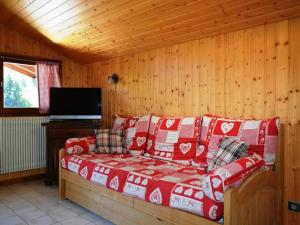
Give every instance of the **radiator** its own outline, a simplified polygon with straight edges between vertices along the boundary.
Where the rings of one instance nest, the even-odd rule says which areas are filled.
[[[0,174],[15,172],[39,168],[46,167],[46,133],[45,128],[41,127],[41,123],[50,121],[48,117],[1,117],[0,120]]]

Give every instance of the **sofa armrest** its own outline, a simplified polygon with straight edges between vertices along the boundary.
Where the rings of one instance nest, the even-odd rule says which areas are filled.
[[[224,197],[224,219],[226,225],[234,225],[247,224],[249,221],[249,217],[251,214],[251,219],[255,224],[262,225],[277,225],[281,224],[280,209],[281,211],[280,203],[282,200],[282,195],[280,187],[279,178],[279,173],[271,171],[259,171],[251,176],[246,180],[237,188],[230,188],[225,192]]]
[[[87,153],[95,150],[96,146],[96,136],[94,134],[93,136],[74,138],[70,138],[66,140],[65,145],[65,150],[67,154],[78,154]]]
[[[252,156],[246,156],[224,166],[219,167],[211,171],[203,180],[202,185],[204,194],[211,199],[218,202],[224,202],[224,194],[227,189],[231,187],[237,187],[248,177],[254,173],[259,169],[263,167],[264,161],[260,156],[256,155]]]

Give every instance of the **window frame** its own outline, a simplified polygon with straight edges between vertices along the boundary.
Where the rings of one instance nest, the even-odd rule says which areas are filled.
[[[39,58],[35,58],[20,56],[15,56],[11,55],[3,54],[0,53],[0,104],[0,116],[46,116],[49,114],[43,114],[39,112],[39,108],[4,108],[4,92],[3,94],[4,88],[4,62],[19,63],[24,64],[35,65],[40,61],[45,61],[51,63],[58,63],[60,68],[59,73],[59,78],[61,82],[62,76],[61,77],[62,69],[62,64],[60,60],[46,59]]]

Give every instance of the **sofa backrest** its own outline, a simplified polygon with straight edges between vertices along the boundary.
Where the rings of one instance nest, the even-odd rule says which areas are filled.
[[[197,148],[200,131],[201,117],[164,117],[152,116],[149,131],[149,136],[147,144],[147,155],[157,158],[174,161],[184,164],[190,164],[190,163],[194,156]]]
[[[280,122],[279,117],[268,119],[257,120],[253,119],[234,119],[206,114],[201,117],[161,117],[157,116],[131,117],[127,117],[117,116],[114,123],[114,128],[119,129],[124,128],[126,132],[126,137],[128,149],[134,154],[142,155],[145,152],[147,156],[168,160],[176,161],[185,164],[191,164],[195,166],[206,167],[215,155],[218,149],[219,144],[223,137],[228,136],[249,143],[250,145],[248,152],[250,155],[254,153],[258,154],[264,159],[266,166],[271,168],[274,165],[278,139],[279,139],[279,130]]]

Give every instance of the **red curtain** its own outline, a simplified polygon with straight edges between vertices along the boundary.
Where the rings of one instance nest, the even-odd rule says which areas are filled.
[[[60,87],[61,85],[59,75],[59,65],[54,63],[40,62],[37,63],[38,74],[39,94],[39,107],[40,113],[49,113],[50,99],[50,87]]]

